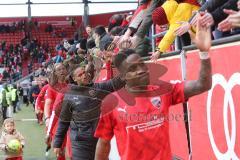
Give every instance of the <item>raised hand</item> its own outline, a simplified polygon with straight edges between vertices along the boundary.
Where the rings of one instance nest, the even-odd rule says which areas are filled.
[[[158,60],[156,59],[159,59],[161,55],[161,52],[157,51],[153,53],[151,57],[151,60],[155,62]]]
[[[227,15],[228,14],[230,15],[224,20],[220,23],[218,25],[218,29],[221,31],[227,31],[233,29],[231,28],[239,27],[240,25],[240,12],[236,12],[238,11],[224,9],[224,11]]]
[[[206,24],[213,25],[214,24],[214,20],[212,15],[210,13],[206,12],[203,14],[202,12],[202,15],[200,19],[201,25],[208,25]]]
[[[136,36],[134,36],[130,38],[131,40],[131,44],[132,42],[131,48],[133,48],[133,49],[137,47],[139,44],[139,42],[143,39],[139,37],[135,35]]]
[[[117,45],[121,42],[122,36],[114,36],[113,39],[112,43],[115,43]]]
[[[196,26],[197,22],[198,17],[199,19],[199,14],[197,12],[192,19],[190,23],[190,25],[195,26]]]
[[[132,47],[132,41],[130,39],[126,39],[128,40],[122,41],[120,42],[118,48],[119,46],[120,51],[122,49],[128,49]]]
[[[117,44],[113,42],[108,46],[106,51],[110,52],[113,51],[114,51],[114,50],[117,46]]]
[[[123,41],[125,41],[129,39],[130,39],[132,32],[129,28],[122,37],[121,35],[120,43]]]
[[[175,30],[175,34],[178,36],[182,36],[184,33],[188,32],[189,28],[190,30],[191,24],[190,26],[189,22],[185,22],[181,21],[183,22],[177,22],[182,25]]]
[[[120,40],[120,42],[128,40],[128,39],[131,37],[127,35],[123,35]]]
[[[190,30],[189,32],[192,40],[200,51],[205,52],[209,51],[209,50],[211,46],[211,39],[210,24],[204,24],[206,25],[201,24],[202,20],[203,17],[204,19],[204,15],[202,16],[200,16],[197,20],[197,25],[196,32],[195,36]]]

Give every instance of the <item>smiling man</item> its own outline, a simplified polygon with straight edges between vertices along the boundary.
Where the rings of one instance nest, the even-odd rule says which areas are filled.
[[[172,84],[166,92],[160,92],[161,88],[165,88],[166,84],[154,85],[150,84],[151,80],[151,72],[138,54],[136,54],[134,50],[125,50],[119,53],[115,58],[115,65],[126,81],[125,89],[121,89],[131,98],[123,99],[121,96],[123,92],[119,91],[114,95],[120,95],[118,106],[110,112],[101,115],[95,135],[99,139],[97,145],[95,160],[107,160],[110,152],[110,141],[115,134],[118,149],[121,160],[169,160],[172,158],[169,138],[169,122],[167,118],[169,111],[169,106],[181,103],[185,101],[192,96],[200,94],[210,89],[212,84],[211,71],[211,63],[208,54],[211,45],[210,26],[201,26],[199,18],[197,26],[197,32],[194,41],[200,51],[199,55],[201,63],[201,66],[198,79],[193,81],[188,81]],[[107,106],[110,102],[103,103],[102,109]],[[128,103],[133,98],[135,99],[135,103]]]

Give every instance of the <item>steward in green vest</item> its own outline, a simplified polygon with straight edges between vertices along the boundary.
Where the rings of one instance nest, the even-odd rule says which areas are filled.
[[[5,85],[4,83],[3,88],[3,89],[0,94],[0,102],[2,106],[3,119],[5,120],[7,117],[7,109],[10,104],[11,106],[11,101],[10,97],[11,98],[9,94],[10,93],[8,88],[6,83]]]
[[[17,88],[16,85],[13,85],[13,88],[11,90],[11,97],[13,108],[13,112],[16,113],[16,109],[18,100]]]

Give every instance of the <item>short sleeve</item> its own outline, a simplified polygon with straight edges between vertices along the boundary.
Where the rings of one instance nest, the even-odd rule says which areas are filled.
[[[47,88],[46,85],[40,90],[40,92],[37,97],[36,104],[37,102],[37,106],[39,106],[44,97],[46,93]]]
[[[39,95],[37,96],[40,97],[41,97],[41,99],[45,96],[47,89],[47,87],[45,85],[40,91]]]
[[[101,115],[97,128],[95,132],[95,137],[97,138],[101,138],[107,140],[111,140],[114,134],[113,131],[113,126],[112,121],[113,123],[112,116],[112,112],[104,115]]]
[[[172,103],[170,104],[174,105],[176,104],[185,102],[184,89],[184,82],[178,82],[175,84],[173,84],[172,96]]]
[[[55,97],[56,95],[56,91],[50,86],[49,86],[46,92],[47,94],[46,99],[50,99],[53,100],[57,97]]]

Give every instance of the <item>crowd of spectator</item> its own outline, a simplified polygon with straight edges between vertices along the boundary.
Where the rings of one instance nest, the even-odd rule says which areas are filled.
[[[22,21],[17,21],[10,24],[1,24],[0,27],[0,33],[13,33],[17,31],[30,32],[28,31],[34,30],[32,29],[38,30],[39,26],[38,22],[37,20],[33,21],[21,20]]]
[[[22,76],[22,64],[23,58],[22,60],[23,54],[23,49],[21,45],[17,45],[15,46],[11,44],[12,45],[7,46],[5,41],[4,40],[1,44],[0,51],[0,64],[4,69],[4,70],[1,75],[2,82],[3,81],[14,81],[20,79]]]
[[[152,51],[151,45],[149,39],[151,39],[151,35],[149,33],[151,25],[153,24],[161,28],[166,28],[166,33],[163,37],[160,42],[157,42],[158,47],[156,47],[156,51],[152,54],[152,60],[155,60],[168,51],[177,36],[180,38],[180,46],[184,46],[192,44],[189,33],[196,33],[196,20],[200,15],[202,25],[208,24],[212,30],[212,35],[213,39],[217,39],[240,33],[237,25],[233,26],[233,24],[238,20],[231,20],[238,15],[238,9],[237,0],[230,0],[218,1],[210,0],[206,1],[202,0],[161,0],[157,1],[151,0],[146,1],[142,0],[134,15],[124,14],[114,14],[109,20],[109,26],[98,26],[94,28],[87,26],[86,29],[87,37],[81,37],[75,33],[74,42],[65,43],[66,47],[71,52],[66,52],[66,57],[69,57],[69,54],[72,55],[74,49],[76,54],[82,51],[84,51],[102,59],[106,59],[108,47],[114,44],[114,51],[116,55],[119,50],[120,44],[125,41],[129,41],[128,46],[124,47],[134,48],[141,56],[148,56],[148,52]]]

